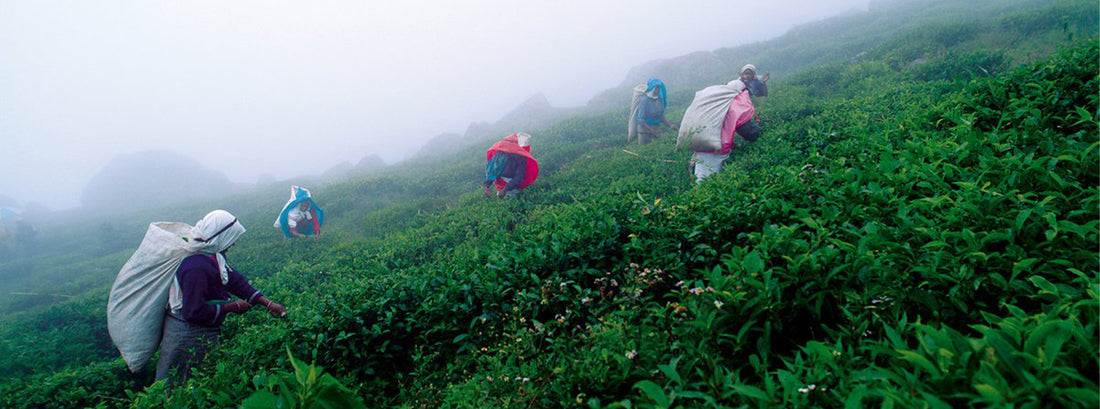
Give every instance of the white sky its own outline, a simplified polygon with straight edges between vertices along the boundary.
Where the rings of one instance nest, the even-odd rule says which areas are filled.
[[[74,207],[85,184],[118,153],[169,149],[189,156],[239,182],[253,182],[265,172],[282,179],[303,174],[317,174],[336,164],[379,153],[389,164],[407,157],[440,132],[464,132],[470,122],[496,120],[535,93],[543,92],[555,106],[580,106],[601,91],[621,83],[629,69],[647,61],[769,39],[799,24],[866,7],[869,0],[779,0],[751,3],[726,0],[438,0],[282,1],[278,0],[160,1],[5,0],[0,9],[0,194],[24,202],[36,201],[54,209]],[[439,111],[429,118],[423,114],[429,109]]]

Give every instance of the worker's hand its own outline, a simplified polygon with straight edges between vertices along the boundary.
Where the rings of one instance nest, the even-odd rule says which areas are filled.
[[[257,303],[266,307],[272,316],[278,318],[282,318],[286,316],[286,311],[284,307],[270,300],[263,296],[256,299]]]
[[[770,73],[766,73],[761,77],[762,82],[768,82],[770,78]]]
[[[273,317],[277,318],[281,318],[285,317],[287,313],[284,307],[277,303],[269,302],[266,306],[269,312]]]
[[[245,301],[238,300],[238,301],[231,302],[223,305],[222,309],[228,313],[243,313],[247,311],[251,308],[251,304]]]

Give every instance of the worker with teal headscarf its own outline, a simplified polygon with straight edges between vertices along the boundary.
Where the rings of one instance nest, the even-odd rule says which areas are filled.
[[[287,238],[312,236],[315,240],[319,239],[325,216],[324,212],[312,197],[308,189],[298,186],[292,186],[290,197],[273,226],[281,229]]]
[[[645,93],[639,102],[634,120],[636,124],[639,144],[647,144],[658,138],[663,126],[671,130],[677,129],[666,120],[665,111],[667,104],[667,90],[665,85],[660,79],[652,78],[647,81]]]

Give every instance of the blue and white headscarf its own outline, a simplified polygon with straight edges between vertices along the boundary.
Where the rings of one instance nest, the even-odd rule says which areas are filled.
[[[293,185],[291,188],[290,197],[274,223],[274,227],[279,228],[283,231],[285,237],[292,237],[288,220],[289,213],[298,206],[301,202],[306,201],[310,203],[311,207],[316,213],[319,226],[323,226],[325,217],[324,212],[318,204],[312,199],[310,191],[303,187]]]

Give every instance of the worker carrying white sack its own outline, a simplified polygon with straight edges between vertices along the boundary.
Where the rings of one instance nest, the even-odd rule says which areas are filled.
[[[207,349],[218,344],[221,324],[229,313],[246,313],[254,304],[263,305],[273,317],[283,318],[287,313],[284,307],[269,300],[248,283],[247,279],[228,264],[224,254],[246,230],[233,215],[223,210],[216,210],[209,213],[193,227],[183,223],[160,222],[151,224],[139,248],[121,270],[112,288],[107,307],[108,328],[111,337],[132,372],[142,369],[159,346],[161,352],[157,367],[156,380],[168,379],[173,386],[183,383],[200,363]],[[230,295],[238,296],[241,300],[231,301]]]
[[[737,143],[734,135],[738,135],[751,142],[758,138],[762,133],[757,123],[751,120],[756,112],[749,94],[741,80],[734,80],[726,84],[708,87],[697,92],[691,104],[685,112],[681,124],[677,141],[677,148],[688,148],[695,152],[692,158],[692,171],[698,183],[711,175],[720,171],[731,150]]]
[[[633,89],[633,93],[628,130],[627,143],[637,140],[640,145],[645,145],[657,139],[661,132],[662,126],[674,131],[676,127],[667,120],[665,113],[667,106],[667,89],[664,82],[656,78],[650,78],[646,84],[640,84]]]

